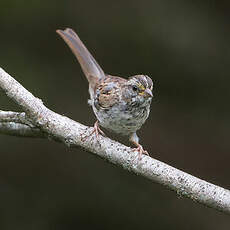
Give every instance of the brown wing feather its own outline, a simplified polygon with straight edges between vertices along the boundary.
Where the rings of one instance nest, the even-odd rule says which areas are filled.
[[[107,76],[109,77],[105,78],[101,81],[99,83],[96,87],[96,88],[98,92],[98,96],[97,98],[99,106],[103,108],[108,108],[112,106],[120,101],[121,89],[123,82],[124,84],[126,80],[122,78],[113,76]]]

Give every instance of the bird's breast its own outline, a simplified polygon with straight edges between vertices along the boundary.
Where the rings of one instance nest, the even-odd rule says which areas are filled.
[[[141,127],[146,120],[149,114],[150,106],[146,106],[141,108],[130,107],[124,104],[120,103],[108,108],[103,108],[99,106],[96,106],[92,103],[93,110],[101,126],[116,133],[118,133],[124,135],[129,135],[134,132],[141,128]]]

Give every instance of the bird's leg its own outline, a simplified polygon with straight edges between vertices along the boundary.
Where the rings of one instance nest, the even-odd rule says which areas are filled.
[[[93,130],[90,134],[86,136],[81,138],[82,140],[83,141],[84,141],[95,133],[97,140],[99,138],[99,134],[104,135],[102,136],[106,136],[104,132],[100,129],[98,120],[97,120],[94,125],[94,129]]]
[[[139,153],[139,154],[138,158],[140,159],[142,154],[148,155],[149,156],[148,152],[147,151],[143,149],[142,145],[139,144],[139,139],[136,133],[133,133],[130,138],[129,140],[136,146],[138,147],[136,148],[134,148],[133,151],[138,151]]]
[[[100,129],[98,120],[97,120],[94,125],[94,129],[90,135],[92,135],[94,132],[97,138],[98,138],[100,133],[101,135],[106,136],[104,132]]]

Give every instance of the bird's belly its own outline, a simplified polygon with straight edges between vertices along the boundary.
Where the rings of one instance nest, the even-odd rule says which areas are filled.
[[[107,110],[105,109],[96,109],[93,105],[93,109],[96,116],[101,126],[116,133],[124,135],[129,135],[135,132],[139,129],[140,129],[143,124],[146,120],[149,114],[149,107],[139,108],[135,110],[131,111],[127,110],[121,110],[121,108],[115,106]]]

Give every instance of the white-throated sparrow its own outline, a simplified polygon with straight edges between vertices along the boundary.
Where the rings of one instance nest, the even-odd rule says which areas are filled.
[[[76,33],[71,29],[68,28],[64,30],[57,30],[57,33],[61,36],[71,49],[78,60],[85,75],[89,83],[89,90],[90,98],[89,102],[93,109],[98,121],[94,124],[94,131],[98,136],[98,132],[104,133],[100,130],[99,125],[113,132],[123,135],[128,136],[130,141],[137,146],[136,150],[138,150],[140,154],[148,154],[139,143],[139,139],[136,132],[145,122],[149,115],[151,102],[153,95],[152,93],[153,85],[152,79],[145,75],[137,75],[130,77],[127,79],[115,76],[105,74],[102,69],[84,45]]]

